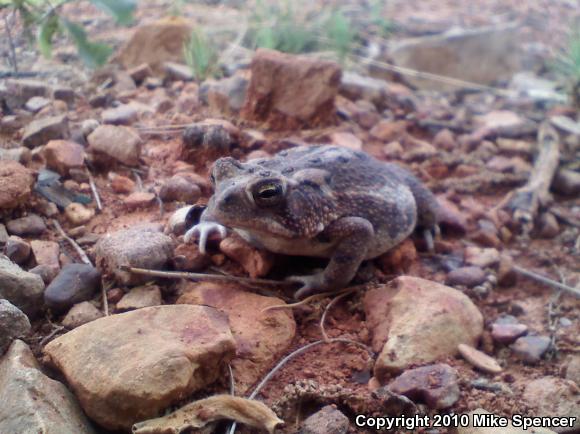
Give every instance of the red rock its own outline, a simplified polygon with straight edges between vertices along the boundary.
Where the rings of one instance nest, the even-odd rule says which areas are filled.
[[[0,160],[0,209],[12,209],[27,201],[32,191],[32,187],[35,181],[32,173],[18,162],[9,160]]]
[[[130,128],[121,126],[107,125],[99,125],[87,138],[89,145],[89,152],[93,153],[95,158],[103,164],[109,164],[112,162],[120,162],[129,166],[134,166],[138,165],[141,152],[142,141],[137,132]]]
[[[68,174],[70,169],[82,168],[84,165],[85,152],[82,146],[74,142],[61,140],[51,140],[44,148],[44,154],[46,161],[47,167],[59,173],[64,176]]]
[[[526,325],[518,323],[513,324],[497,323],[493,323],[492,326],[491,333],[493,340],[499,343],[504,344],[510,344],[520,337],[526,334],[528,329]]]
[[[214,307],[227,314],[232,332],[235,338],[237,350],[236,358],[232,362],[237,389],[242,394],[267,372],[273,362],[278,360],[279,356],[285,352],[293,340],[296,330],[296,324],[291,310],[285,309],[279,309],[264,311],[266,307],[284,304],[281,299],[263,296],[249,292],[232,284],[227,285],[207,282],[200,283],[184,282],[181,287],[183,295],[177,300],[177,304],[200,304]]]
[[[53,278],[57,275],[60,270],[60,264],[59,259],[60,251],[60,247],[58,243],[53,241],[31,240],[31,249],[37,265],[49,267],[52,273]]]
[[[233,235],[226,238],[220,242],[220,250],[224,253],[231,259],[239,263],[248,273],[253,278],[266,276],[273,265],[273,256],[270,252],[263,250],[259,250],[251,246],[238,236]]]
[[[397,394],[406,396],[416,402],[424,402],[429,408],[438,409],[443,409],[451,407],[460,398],[460,392],[456,370],[446,364],[436,364],[408,370],[403,373],[389,384],[388,389],[392,392]]]
[[[400,121],[382,120],[374,126],[370,131],[371,136],[379,140],[386,142],[391,142],[396,140],[400,140],[407,134],[406,130],[407,130],[408,125],[406,121]]]
[[[138,191],[131,194],[122,200],[127,208],[131,210],[145,207],[150,206],[155,200],[155,194],[150,192],[142,191]]]
[[[133,288],[118,301],[116,307],[120,311],[139,309],[152,306],[157,306],[162,304],[162,297],[160,288],[155,285],[151,285],[147,286],[141,286]]]
[[[455,150],[458,146],[453,133],[447,129],[443,129],[436,134],[433,139],[433,144],[436,148],[441,149],[447,151],[451,151]]]
[[[266,122],[271,129],[286,130],[327,125],[333,123],[335,118],[335,101],[340,83],[341,71],[339,66],[333,62],[318,60],[303,56],[292,55],[264,49],[259,49],[253,59],[251,66],[251,78],[244,106],[241,111],[241,117],[251,121]]]
[[[482,284],[486,279],[486,274],[481,268],[473,266],[468,267],[461,267],[456,269],[447,274],[446,284],[454,286],[465,286],[470,288]]]
[[[484,353],[468,345],[460,344],[458,348],[459,353],[471,364],[477,368],[485,372],[492,374],[498,374],[503,370],[496,360]]]
[[[384,254],[378,257],[375,261],[383,272],[387,274],[402,274],[407,272],[412,264],[417,260],[418,256],[415,245],[411,239],[406,239],[400,244],[396,246]]]
[[[196,272],[205,269],[211,262],[209,256],[200,252],[198,248],[190,244],[179,244],[174,252],[173,263],[176,270]]]
[[[134,191],[136,185],[134,181],[127,177],[121,175],[117,175],[113,177],[111,183],[111,187],[115,193],[124,194],[128,194]]]
[[[197,202],[201,195],[201,190],[199,186],[183,176],[176,175],[164,182],[159,193],[160,198],[165,202],[178,201],[193,204]]]
[[[330,140],[332,144],[350,149],[359,151],[362,150],[362,141],[358,137],[351,133],[345,132],[335,132],[330,135]]]

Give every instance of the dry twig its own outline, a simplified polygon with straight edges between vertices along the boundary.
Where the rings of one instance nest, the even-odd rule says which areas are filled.
[[[70,244],[80,257],[82,262],[89,265],[93,265],[91,261],[87,255],[81,247],[70,237],[65,233],[59,222],[55,219],[56,220],[52,220],[53,225],[62,237]]]
[[[102,203],[98,192],[94,178],[91,172],[87,169],[86,172],[87,175],[89,180],[89,184],[94,198],[97,206],[98,211],[102,211],[103,207],[102,208]]]

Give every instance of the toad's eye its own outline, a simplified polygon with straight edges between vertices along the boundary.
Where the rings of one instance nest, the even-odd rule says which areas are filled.
[[[263,206],[269,206],[274,205],[280,202],[282,198],[283,194],[283,189],[281,184],[276,182],[269,181],[260,184],[256,186],[253,192],[253,196],[254,200],[258,205]]]

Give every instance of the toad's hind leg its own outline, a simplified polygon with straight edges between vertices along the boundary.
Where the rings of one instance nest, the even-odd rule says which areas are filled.
[[[358,217],[344,217],[330,224],[321,235],[333,242],[336,246],[327,267],[321,273],[307,276],[290,276],[288,280],[301,283],[302,287],[295,293],[295,298],[303,298],[314,293],[337,289],[344,287],[353,279],[361,263],[366,258],[368,247],[374,236],[373,226],[368,220]]]

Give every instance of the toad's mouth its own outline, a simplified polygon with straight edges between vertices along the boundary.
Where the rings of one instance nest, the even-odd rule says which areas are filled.
[[[222,225],[232,229],[237,229],[252,233],[258,234],[264,236],[279,237],[287,239],[294,239],[300,235],[292,231],[287,227],[280,223],[273,220],[266,221],[256,218],[249,219],[244,221],[230,219],[225,215],[212,215],[210,219]]]

